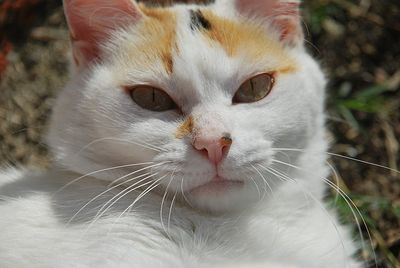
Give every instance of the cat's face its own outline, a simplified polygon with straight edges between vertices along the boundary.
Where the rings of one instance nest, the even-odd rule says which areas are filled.
[[[323,77],[317,65],[303,50],[298,15],[298,2],[268,0],[260,1],[221,1],[209,6],[177,6],[165,9],[139,6],[129,0],[101,1],[68,0],[64,2],[73,40],[73,53],[76,65],[72,80],[59,98],[54,113],[49,140],[55,154],[61,163],[78,172],[86,173],[100,169],[108,170],[93,174],[102,179],[113,180],[139,169],[144,170],[122,179],[130,179],[139,175],[127,185],[147,183],[143,189],[155,186],[162,191],[168,190],[170,198],[176,194],[195,207],[215,211],[222,211],[242,208],[271,193],[282,181],[268,169],[274,167],[274,159],[294,163],[299,156],[294,154],[277,154],[275,148],[303,148],[322,127]],[[126,167],[109,169],[116,166]]]

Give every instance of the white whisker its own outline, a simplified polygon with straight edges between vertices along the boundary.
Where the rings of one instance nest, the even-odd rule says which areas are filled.
[[[89,143],[77,152],[75,155],[79,155],[80,154],[88,148],[93,145],[102,141],[110,140],[113,141],[123,142],[128,143],[146,148],[157,152],[161,152],[164,151],[160,148],[156,148],[152,145],[147,144],[143,144],[133,141],[126,140],[118,138],[112,137],[103,137],[105,138],[100,138]]]
[[[97,195],[93,198],[90,200],[75,213],[70,219],[67,223],[67,225],[71,223],[78,214],[82,211],[90,204],[101,196],[112,190],[121,186],[129,182],[148,175],[151,173],[144,173],[146,174],[142,174],[123,182],[113,186],[114,187],[109,188],[106,190]],[[128,176],[133,174],[134,172],[130,173],[129,172]],[[126,174],[125,176],[127,176]]]
[[[177,190],[176,190],[170,205],[170,207],[168,215],[168,221],[167,228],[169,234],[170,228],[170,222],[171,218],[172,210],[177,194]]]
[[[154,164],[154,162],[145,162],[141,163],[129,164],[124,165],[116,166],[99,170],[94,171],[81,176],[73,180],[62,187],[53,194],[53,196],[54,196],[68,187],[74,183],[84,178],[89,177],[92,175],[103,172],[117,169],[129,167],[144,165],[150,164]]]
[[[109,209],[117,202],[125,196],[131,192],[144,186],[151,183],[153,181],[149,181],[139,185],[138,184],[148,179],[157,175],[159,174],[157,173],[149,175],[135,183],[126,188],[119,193],[113,197],[103,205],[95,216],[94,220],[92,221],[94,222],[103,216],[105,212]]]
[[[385,166],[370,162],[362,160],[352,157],[334,153],[329,152],[325,152],[311,151],[302,149],[290,148],[272,148],[272,150],[277,151],[292,151],[296,152],[321,153],[349,160],[365,164],[381,168],[386,170],[391,171],[395,173],[400,174],[400,171],[395,169],[391,168]]]
[[[181,193],[185,201],[186,201],[188,205],[192,207],[192,205],[189,199],[187,198],[183,189],[183,184],[184,176],[182,176],[180,185]]]
[[[174,178],[174,174],[176,170],[176,168],[175,168],[171,175],[171,178],[168,183],[165,189],[165,191],[161,202],[160,211],[160,221],[163,229],[166,233],[168,236],[167,228],[166,230],[163,218],[163,211],[164,201],[165,201],[168,194],[168,189]]]
[[[363,247],[365,247],[365,243],[361,227],[361,225],[358,219],[358,215],[360,217],[364,227],[365,227],[369,240],[369,241],[372,251],[374,257],[375,265],[377,265],[377,259],[375,251],[372,242],[372,238],[368,227],[365,220],[360,211],[351,198],[338,186],[328,180],[329,179],[323,178],[319,178],[322,180],[336,191],[338,195],[339,195],[343,198],[350,210],[356,222],[356,224],[359,234],[361,241]],[[277,160],[273,160],[273,162],[275,162],[306,172],[310,173],[302,168],[294,165]],[[327,162],[328,166],[332,166],[328,163]],[[354,210],[355,208],[356,212]]]
[[[162,180],[166,177],[167,177],[167,175],[163,175],[162,177],[156,180],[148,187],[141,193],[138,196],[126,209],[122,212],[114,222],[115,223],[127,212],[142,198],[151,191],[160,185],[162,183],[158,183]]]
[[[261,177],[264,181],[269,189],[270,189],[271,193],[272,195],[273,193],[273,191],[271,187],[268,182],[259,170],[253,165],[251,165]]]
[[[160,178],[152,182],[151,185],[146,188],[143,192],[139,194],[135,200],[123,211],[120,214],[113,222],[111,225],[110,230],[108,231],[106,236],[108,235],[111,230],[112,230],[114,225],[118,222],[125,213],[130,212],[134,205],[143,197],[152,190],[160,185],[162,183],[157,183],[167,176],[168,175],[165,175]],[[131,189],[127,194],[135,190],[136,189]]]
[[[253,179],[255,178],[249,177],[248,177],[254,184],[258,192],[259,196],[259,200],[262,200],[265,195],[265,190],[264,192],[264,195],[262,196],[261,197],[261,192],[255,180]]]
[[[332,172],[333,174],[333,178],[335,181],[335,186],[336,184],[339,188],[339,175],[334,167],[327,161],[325,161],[325,162]],[[336,191],[335,195],[335,199],[334,204],[338,204],[337,203],[339,197],[339,194],[336,190],[335,193]]]
[[[294,182],[299,186],[301,187],[303,192],[308,195],[311,199],[313,199],[316,204],[320,207],[331,223],[335,229],[336,232],[340,240],[340,241],[344,255],[345,255],[343,260],[344,262],[344,266],[342,267],[347,267],[346,264],[347,260],[346,259],[346,255],[347,255],[345,246],[343,240],[343,239],[339,231],[339,229],[337,225],[334,221],[332,217],[326,209],[321,203],[311,192],[306,190],[298,181],[287,176],[269,167],[264,167],[265,170],[268,171],[279,178],[281,178],[283,181]]]
[[[140,172],[147,169],[152,168],[163,165],[169,163],[168,161],[164,162],[163,162],[148,166],[134,171],[118,178],[112,181],[107,187],[111,187],[111,186],[119,181],[124,179],[132,175]]]

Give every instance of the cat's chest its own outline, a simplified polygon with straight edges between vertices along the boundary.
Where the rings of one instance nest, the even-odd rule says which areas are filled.
[[[42,261],[44,266],[57,262],[72,263],[78,259],[82,262],[86,262],[89,266],[96,262],[101,266],[103,260],[112,266],[112,262],[119,263],[135,263],[139,257],[154,261],[156,266],[158,262],[171,264],[173,268],[180,263],[193,263],[229,259],[239,256],[259,255],[248,248],[257,248],[257,241],[250,235],[249,229],[245,230],[232,221],[210,218],[206,216],[195,216],[186,209],[173,209],[170,216],[160,220],[159,204],[147,207],[145,212],[132,210],[123,214],[120,210],[106,214],[97,219],[92,217],[81,222],[79,218],[69,223],[65,220],[62,209],[67,210],[67,202],[56,207],[50,195],[43,194],[34,194],[0,204],[0,212],[5,215],[0,222],[0,227],[6,231],[1,234],[0,250],[5,256],[14,252],[19,252],[20,256],[33,255]],[[152,206],[154,211],[148,213]]]
[[[116,194],[112,193],[91,201],[105,190],[100,183],[96,190],[92,182],[89,189],[82,186],[65,191],[64,195],[56,194],[49,185],[46,192],[38,181],[27,180],[27,184],[22,181],[3,186],[0,195],[7,196],[0,204],[0,267],[30,267],[33,261],[37,267],[71,267],[78,263],[83,267],[177,267],[196,267],[191,264],[202,263],[227,262],[231,263],[282,258],[289,254],[298,260],[302,260],[311,253],[319,252],[323,255],[333,245],[318,244],[308,247],[301,246],[314,239],[328,241],[335,245],[337,236],[334,230],[328,233],[329,221],[323,225],[323,232],[316,232],[320,227],[312,225],[321,221],[316,219],[309,221],[307,215],[293,215],[296,220],[289,223],[284,218],[282,210],[277,208],[281,213],[266,217],[264,212],[257,210],[249,216],[243,215],[235,217],[213,217],[196,213],[185,207],[174,206],[164,201],[164,208],[161,213],[162,197],[149,195],[134,207],[129,207],[135,197],[123,198],[109,207],[104,205]],[[61,185],[56,185],[53,189],[59,189]],[[306,232],[307,236],[298,235]],[[310,237],[314,232],[316,236]]]
[[[185,206],[173,205],[161,196],[150,193],[135,204],[136,194],[122,196],[121,189],[109,190],[103,183],[88,180],[65,187],[66,181],[56,180],[51,174],[46,177],[24,178],[10,182],[1,188],[0,195],[8,197],[0,203],[0,259],[21,264],[20,267],[28,267],[31,257],[42,267],[65,267],[58,265],[61,261],[67,267],[75,263],[82,263],[83,267],[114,267],[121,264],[127,265],[141,263],[137,260],[144,260],[146,265],[151,261],[153,267],[188,267],[183,264],[209,262],[242,261],[280,256],[279,248],[284,248],[286,243],[296,236],[296,229],[283,224],[282,217],[266,217],[262,211],[256,210],[247,215],[213,217],[195,212]],[[30,256],[25,259],[20,256]]]
[[[108,248],[108,252],[113,251],[122,258],[130,258],[136,254],[142,254],[160,259],[167,259],[170,263],[178,255],[181,263],[211,263],[237,259],[243,261],[247,259],[262,259],[268,256],[267,252],[273,252],[272,244],[279,245],[277,237],[271,235],[257,224],[242,225],[235,222],[226,221],[204,217],[194,217],[186,215],[186,211],[178,211],[172,214],[173,219],[166,219],[162,221],[157,217],[150,217],[134,213],[118,219],[118,223],[115,223],[119,215],[99,222],[96,229],[92,230],[91,237],[88,241],[101,249]],[[122,256],[121,247],[125,248]]]

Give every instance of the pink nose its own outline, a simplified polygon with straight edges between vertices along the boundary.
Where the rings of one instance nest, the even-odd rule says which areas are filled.
[[[232,143],[232,139],[231,139],[229,134],[227,134],[222,136],[224,137],[218,138],[203,136],[199,136],[195,138],[193,144],[194,148],[200,151],[204,151],[206,152],[209,159],[212,163],[218,165],[216,164],[220,163],[224,156],[229,149]]]

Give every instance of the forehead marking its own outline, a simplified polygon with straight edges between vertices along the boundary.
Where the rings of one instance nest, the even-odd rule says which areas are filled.
[[[200,30],[204,29],[205,30],[209,30],[211,27],[211,25],[209,21],[205,18],[200,10],[195,10],[197,11],[191,10],[190,11],[190,26],[191,30],[195,31],[196,30]]]
[[[230,57],[234,56],[243,51],[247,55],[253,60],[257,60],[270,54],[279,64],[278,66],[273,66],[273,71],[277,71],[283,73],[292,72],[296,70],[296,62],[289,56],[280,43],[267,35],[265,29],[248,22],[237,22],[215,15],[211,10],[204,9],[201,13],[205,20],[213,26],[206,30],[202,30],[203,35],[210,41],[219,43]]]
[[[138,48],[135,54],[142,53],[147,56],[146,59],[152,59],[156,57],[160,58],[168,74],[173,73],[173,52],[175,48],[177,51],[176,36],[176,14],[169,9],[165,8],[149,8],[141,4],[140,7],[145,16],[142,32],[146,42]]]

